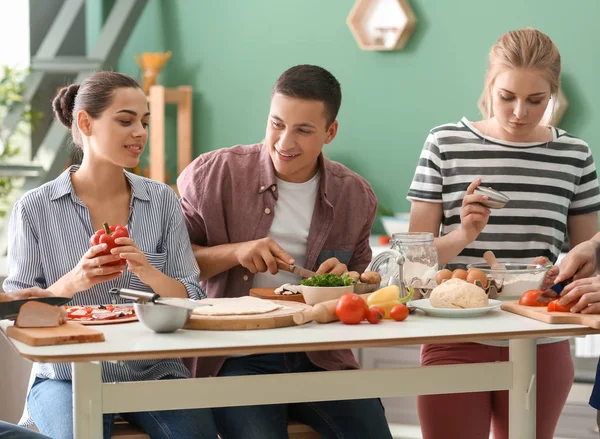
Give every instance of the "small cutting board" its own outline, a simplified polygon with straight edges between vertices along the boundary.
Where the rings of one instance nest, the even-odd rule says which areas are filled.
[[[275,288],[251,288],[250,291],[250,296],[265,299],[271,300],[292,301],[301,303],[305,303],[303,294],[282,295],[274,294]]]
[[[39,328],[21,328],[14,326],[8,327],[6,332],[8,336],[31,346],[42,346],[96,342],[101,342],[105,341],[104,334],[101,332],[92,328],[81,325],[77,323],[68,322],[57,327]]]
[[[586,314],[563,312],[548,312],[546,306],[540,307],[533,307],[520,305],[516,302],[506,302],[502,304],[501,309],[526,317],[547,323],[554,324],[578,324],[596,329],[600,329],[600,314]]]
[[[309,305],[292,301],[284,301],[274,300],[273,302],[284,307],[264,314],[240,315],[214,316],[192,315],[184,327],[184,329],[201,330],[248,330],[269,329],[292,326],[296,325],[293,319],[294,312],[303,311],[308,311],[313,308]]]

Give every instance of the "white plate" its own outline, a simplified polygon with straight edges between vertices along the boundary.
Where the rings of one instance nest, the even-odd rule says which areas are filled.
[[[436,308],[432,307],[428,299],[411,300],[410,305],[425,312],[428,315],[438,317],[473,317],[480,316],[500,307],[503,301],[489,299],[489,305],[486,307],[462,309],[442,308]]]

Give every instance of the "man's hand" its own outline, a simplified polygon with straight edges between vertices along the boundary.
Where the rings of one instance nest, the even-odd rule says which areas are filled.
[[[317,275],[321,275],[326,273],[330,273],[335,274],[340,276],[348,272],[348,269],[346,265],[342,263],[336,258],[330,258],[321,264],[316,273]]]
[[[258,272],[262,273],[268,271],[272,274],[277,274],[278,268],[276,258],[281,260],[287,264],[294,264],[294,259],[272,239],[267,237],[262,239],[241,243],[237,248],[235,252],[236,257],[240,265],[247,269],[253,274]]]

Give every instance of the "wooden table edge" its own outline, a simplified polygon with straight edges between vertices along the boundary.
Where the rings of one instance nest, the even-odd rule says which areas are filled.
[[[55,363],[64,362],[78,362],[157,359],[226,356],[242,354],[259,354],[290,352],[304,352],[328,350],[363,348],[377,348],[410,345],[480,342],[496,340],[543,338],[554,337],[567,337],[600,334],[600,330],[593,329],[586,327],[577,328],[529,331],[525,332],[517,331],[511,332],[480,334],[465,336],[450,335],[446,336],[381,339],[373,339],[353,341],[307,343],[294,343],[283,345],[262,345],[232,348],[206,348],[178,350],[127,352],[66,355],[45,355],[22,353],[13,345],[12,340],[1,331],[21,357],[34,361]]]

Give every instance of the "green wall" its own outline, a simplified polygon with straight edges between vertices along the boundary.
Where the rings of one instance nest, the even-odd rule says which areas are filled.
[[[173,54],[164,71],[162,83],[168,86],[188,84],[194,87],[194,154],[240,143],[253,143],[263,138],[268,114],[270,91],[275,80],[287,67],[302,63],[318,64],[330,70],[342,83],[343,97],[338,137],[324,150],[327,156],[348,166],[371,181],[382,206],[399,211],[408,211],[409,205],[405,198],[423,142],[430,128],[465,117],[479,118],[476,102],[481,92],[489,48],[502,33],[510,29],[531,26],[548,33],[558,46],[563,58],[563,88],[571,104],[560,126],[587,140],[600,161],[600,134],[594,130],[600,111],[593,103],[600,101],[600,45],[593,33],[600,17],[600,2],[596,0],[565,1],[561,0],[410,0],[419,22],[405,50],[387,53],[360,51],[346,24],[346,19],[354,0],[221,0],[150,0],[123,53],[118,69],[139,77],[139,70],[132,56],[141,52],[171,50]],[[176,146],[172,119],[169,128],[170,146]],[[173,176],[175,159],[172,153],[168,164]]]

